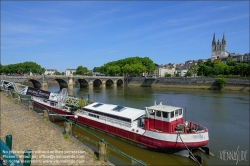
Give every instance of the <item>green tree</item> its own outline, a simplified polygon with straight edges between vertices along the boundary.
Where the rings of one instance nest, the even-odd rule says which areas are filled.
[[[141,73],[146,72],[150,73],[154,72],[155,68],[155,65],[152,60],[147,57],[142,58],[138,57],[130,57],[128,58],[123,59],[116,61],[110,62],[100,67],[96,67],[92,70],[95,72],[98,72],[111,75],[111,74],[114,75],[114,70],[116,70],[115,74],[116,73],[119,75],[125,74],[126,75],[138,75]],[[119,65],[120,70],[119,72],[117,71],[118,69],[117,65],[118,67]],[[116,66],[115,68],[112,66]],[[138,68],[135,67],[137,66]],[[145,71],[142,71],[143,70]]]
[[[189,71],[187,71],[185,75],[185,77],[191,77],[193,74]]]
[[[226,83],[226,79],[222,77],[221,78],[217,78],[216,82],[218,85],[221,90],[225,85]]]
[[[171,77],[171,74],[167,73],[165,73],[165,77]]]
[[[121,70],[119,66],[117,65],[113,66],[109,66],[107,70],[108,74],[112,76],[120,75]]]
[[[75,73],[77,75],[83,75],[88,73],[88,69],[87,68],[82,66],[78,66]],[[73,74],[74,76],[74,73]]]
[[[195,78],[195,76],[198,72],[199,66],[198,65],[194,65],[190,67],[188,71],[187,74],[188,72],[192,74],[190,75],[193,75]]]
[[[224,70],[227,66],[227,65],[220,61],[215,61],[213,67],[214,65],[213,70],[213,74],[216,75],[224,75]]]
[[[57,71],[52,75],[61,75],[61,73]]]

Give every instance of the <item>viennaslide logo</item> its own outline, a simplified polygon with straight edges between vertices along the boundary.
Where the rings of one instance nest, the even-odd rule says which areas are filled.
[[[247,161],[247,152],[248,154],[247,150],[240,150],[239,145],[236,150],[224,150],[220,151],[220,159],[224,161],[230,161],[228,160],[235,161],[237,166],[238,162]]]

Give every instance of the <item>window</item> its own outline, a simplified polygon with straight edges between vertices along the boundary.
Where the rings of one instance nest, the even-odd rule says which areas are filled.
[[[172,111],[171,114],[171,118],[175,117],[174,116],[174,111]]]
[[[178,111],[180,116],[181,114],[182,116],[182,109],[179,109]]]
[[[99,118],[99,116],[94,114],[90,114],[89,112],[89,116],[96,118],[100,119]]]
[[[155,111],[150,109],[149,108],[148,113],[152,116],[156,115],[155,114]]]
[[[178,116],[178,110],[175,110],[175,117]]]
[[[168,112],[162,112],[163,114],[163,118],[168,118]]]
[[[92,107],[96,107],[95,108],[100,106],[104,104],[99,103],[95,105]]]
[[[122,106],[115,106],[117,107],[113,108],[113,111],[115,111],[119,112],[123,110],[125,108]]]
[[[161,117],[161,111],[157,111],[156,114],[157,117]]]

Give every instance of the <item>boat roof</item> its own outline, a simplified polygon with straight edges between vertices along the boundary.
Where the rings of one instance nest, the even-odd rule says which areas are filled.
[[[84,107],[85,108],[87,109],[96,111],[109,114],[111,115],[115,115],[121,117],[131,119],[132,121],[142,116],[143,115],[145,115],[145,110],[144,110],[133,108],[121,106],[119,105],[107,104],[96,102],[93,103]]]
[[[164,105],[160,104],[158,105],[154,105],[146,108],[160,111],[167,112],[171,112],[179,109],[183,109],[181,107],[177,107],[168,105]]]

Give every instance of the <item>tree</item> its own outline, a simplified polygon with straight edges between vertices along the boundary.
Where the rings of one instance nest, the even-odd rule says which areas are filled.
[[[24,73],[29,74],[30,72],[38,74],[40,74],[44,73],[45,69],[41,67],[41,66],[34,62],[22,62],[24,63],[11,64],[3,66],[2,65],[1,72],[2,73],[8,74],[10,73],[14,74],[15,73]]]
[[[77,75],[82,75],[87,74],[88,70],[87,68],[82,66],[78,66],[75,73]],[[73,74],[74,74],[74,73],[73,72]]]
[[[117,65],[113,66],[109,66],[107,70],[108,74],[113,76],[120,75],[121,70],[119,66]]]
[[[193,74],[189,71],[187,71],[185,75],[185,77],[191,77],[192,75]]]
[[[117,61],[113,61],[103,65],[104,66],[99,67],[95,67],[93,70],[94,72],[98,72],[111,75],[111,74],[114,75],[114,70],[117,70],[115,73],[119,75],[126,74],[124,75],[130,74],[136,76],[134,75],[138,75],[144,72],[153,73],[155,69],[155,65],[152,60],[147,57],[142,58],[138,57],[131,57],[123,59]],[[116,66],[116,68],[113,68],[113,66]],[[119,73],[118,71],[118,66],[119,68]]]
[[[171,74],[167,73],[165,73],[165,77],[171,77]]]
[[[225,85],[226,83],[226,79],[222,77],[221,78],[217,78],[216,82],[218,85],[221,90]]]
[[[195,76],[198,72],[199,67],[196,65],[194,65],[190,67],[187,73],[190,72],[192,76],[193,74],[194,78]]]
[[[61,73],[57,71],[56,72],[55,71],[53,75],[61,75]]]
[[[215,61],[213,67],[214,65],[213,70],[213,74],[216,75],[224,75],[224,69],[225,69],[227,65],[220,61]]]

